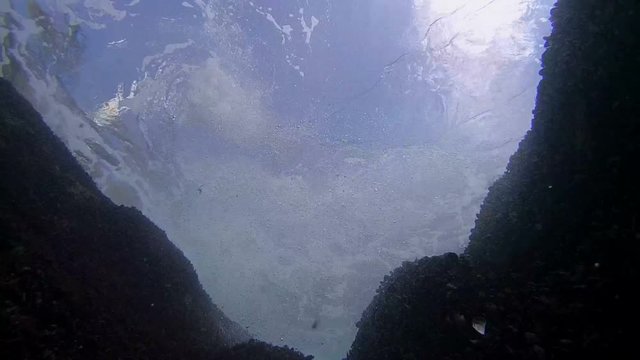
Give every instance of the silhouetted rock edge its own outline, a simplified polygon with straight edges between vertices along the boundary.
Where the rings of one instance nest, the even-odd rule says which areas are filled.
[[[640,334],[637,326],[639,297],[634,292],[638,279],[640,224],[640,177],[636,169],[640,153],[640,6],[637,1],[560,0],[552,11],[553,33],[547,40],[532,127],[511,158],[505,174],[491,187],[479,213],[466,250],[462,256],[447,254],[406,263],[386,277],[358,325],[358,332],[349,354],[348,359],[577,359],[606,358],[637,353],[635,342]]]

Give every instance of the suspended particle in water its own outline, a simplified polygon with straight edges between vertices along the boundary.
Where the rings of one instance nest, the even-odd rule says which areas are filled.
[[[474,318],[472,324],[473,327],[479,334],[484,335],[485,335],[486,326],[486,322],[484,319],[478,318]]]

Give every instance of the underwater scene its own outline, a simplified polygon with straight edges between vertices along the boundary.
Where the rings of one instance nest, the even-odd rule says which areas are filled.
[[[640,143],[640,3],[629,0],[0,0],[0,359],[349,359],[571,359],[634,358],[639,298],[634,292],[640,260],[640,171],[637,175]]]

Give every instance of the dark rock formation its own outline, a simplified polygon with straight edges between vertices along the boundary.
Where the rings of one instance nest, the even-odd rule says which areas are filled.
[[[250,339],[247,333],[227,318],[212,302],[201,286],[191,264],[167,238],[163,232],[135,209],[117,206],[102,194],[61,142],[52,133],[29,103],[17,93],[6,80],[0,80],[0,359],[190,359],[239,358],[234,354],[269,353],[269,359],[303,359],[301,355],[289,349],[277,348],[256,342],[231,349],[228,355],[214,355],[228,346]]]
[[[305,356],[301,353],[293,349],[286,346],[282,347],[278,347],[254,340],[234,346],[230,349],[226,349],[216,355],[216,359],[223,360],[312,360],[314,356]]]
[[[640,173],[637,169],[640,156],[640,4],[636,1],[560,0],[552,12],[553,32],[548,39],[532,128],[510,160],[506,173],[492,186],[479,214],[466,251],[461,257],[449,254],[404,264],[383,281],[376,296],[363,315],[348,359],[537,359],[612,358],[619,354],[638,353],[634,343],[640,334],[637,326],[639,297],[635,294],[640,256]]]

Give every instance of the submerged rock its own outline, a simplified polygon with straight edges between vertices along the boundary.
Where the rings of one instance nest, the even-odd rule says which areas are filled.
[[[116,205],[103,195],[65,147],[52,133],[29,103],[17,93],[6,80],[0,80],[0,359],[49,358],[84,359],[205,359],[225,347],[249,339],[248,334],[224,315],[212,302],[201,286],[191,264],[169,240],[163,232],[137,210]]]
[[[217,354],[215,358],[221,360],[312,360],[314,356],[306,356],[295,350],[286,346],[283,347],[275,346],[259,341],[251,340],[251,341],[237,345],[229,349],[227,349]]]
[[[553,32],[548,39],[532,128],[510,160],[506,173],[491,188],[483,204],[464,255],[460,257],[448,254],[406,263],[382,283],[375,298],[364,313],[348,359],[533,359],[608,358],[619,354],[636,353],[635,342],[640,332],[635,325],[639,300],[633,287],[639,282],[638,263],[640,228],[640,174],[636,169],[640,155],[640,19],[640,4],[634,1],[560,0],[552,12]]]

